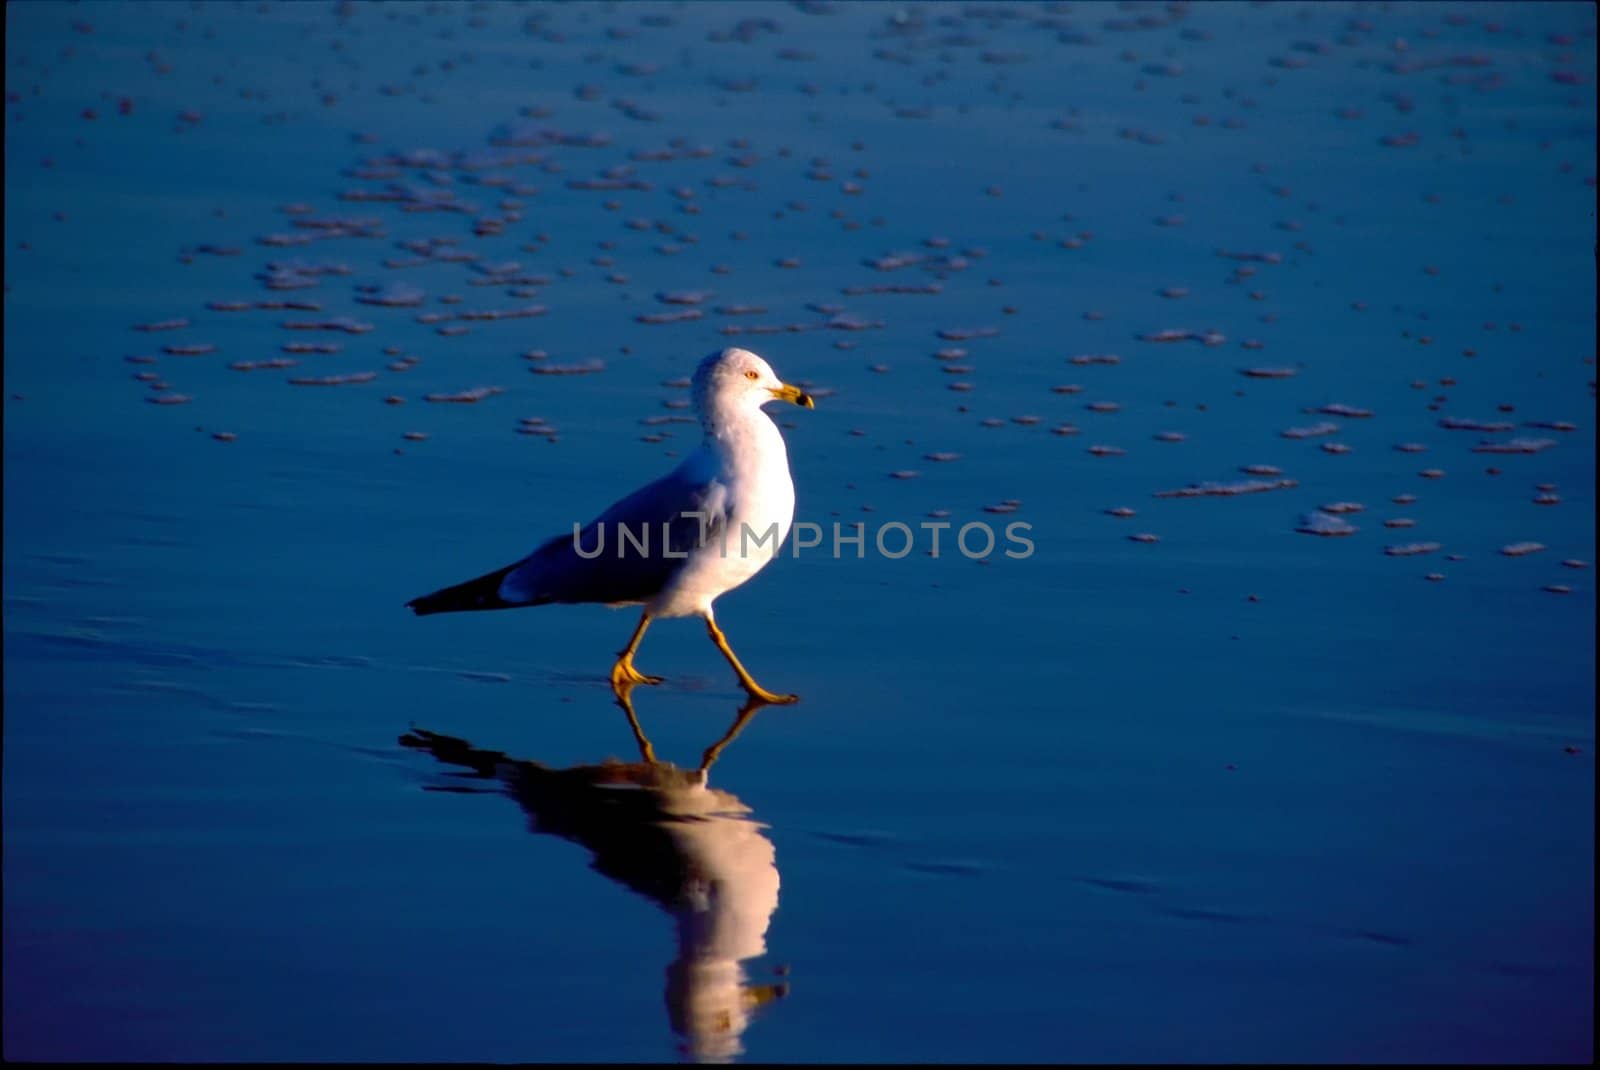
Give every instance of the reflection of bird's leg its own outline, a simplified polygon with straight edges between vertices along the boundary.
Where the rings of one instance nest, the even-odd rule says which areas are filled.
[[[760,686],[742,665],[729,645],[725,636],[708,611],[705,617],[711,639],[731,665],[738,677],[740,683],[752,697],[771,704],[786,704],[798,701],[799,696],[794,694],[780,695],[769,691]]]
[[[638,719],[631,700],[631,691],[635,685],[631,683],[614,684],[614,692],[618,703],[625,713],[639,749],[642,761],[651,765],[657,764],[652,745],[644,733]]]
[[[739,710],[733,723],[724,736],[706,749],[702,757],[699,769],[702,773],[708,771],[723,749],[736,738],[757,712],[770,703],[752,694],[743,707]]]
[[[618,660],[613,666],[610,676],[614,688],[639,684],[658,684],[664,681],[661,677],[642,674],[633,667],[632,660],[651,621],[650,614],[646,611],[641,616],[640,620],[627,645],[619,654]]]

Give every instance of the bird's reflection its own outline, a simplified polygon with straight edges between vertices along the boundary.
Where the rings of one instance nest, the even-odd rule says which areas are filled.
[[[470,770],[468,777],[497,780],[528,814],[532,832],[559,836],[591,850],[593,869],[658,903],[674,918],[678,937],[677,957],[666,968],[665,997],[672,1028],[684,1043],[683,1052],[700,1061],[725,1062],[743,1052],[741,1037],[755,1009],[787,993],[787,984],[749,984],[742,963],[765,952],[765,935],[778,902],[779,880],[774,847],[740,799],[707,783],[710,766],[766,703],[754,698],[741,707],[727,732],[705,750],[698,768],[685,769],[658,760],[633,708],[630,686],[615,692],[639,748],[639,762],[608,761],[559,769],[473,746],[465,740],[416,729],[399,738],[403,745],[428,752],[441,761]]]

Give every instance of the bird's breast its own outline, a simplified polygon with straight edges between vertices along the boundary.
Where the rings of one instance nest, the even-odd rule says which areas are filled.
[[[786,448],[780,432],[770,420],[764,417],[746,433],[725,443],[723,462],[729,490],[730,514],[730,533],[738,537],[745,526],[750,529],[750,539],[766,538],[771,528],[776,527],[776,541],[780,543],[786,538],[792,524],[795,502],[795,491],[788,463]]]

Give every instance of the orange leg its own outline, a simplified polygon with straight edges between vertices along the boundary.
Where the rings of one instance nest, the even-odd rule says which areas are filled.
[[[780,695],[767,690],[757,683],[740,662],[728,643],[725,635],[711,617],[707,616],[706,621],[710,637],[735,671],[740,683],[751,696],[769,704],[786,704],[798,701],[799,696],[794,694]]]
[[[614,689],[640,684],[659,684],[663,682],[663,677],[642,674],[633,667],[632,660],[651,621],[650,615],[646,612],[641,615],[640,620],[627,645],[619,654],[619,658],[611,670],[610,678]]]

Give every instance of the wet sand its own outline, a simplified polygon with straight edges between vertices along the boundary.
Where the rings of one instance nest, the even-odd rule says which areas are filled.
[[[12,1059],[662,1061],[692,1055],[814,1061],[1579,1061],[1593,1058],[1595,14],[1586,5],[1267,6],[19,5],[8,7],[5,319],[5,1054]],[[637,759],[637,741],[604,676],[634,617],[592,606],[412,619],[404,600],[511,560],[670,467],[696,443],[684,379],[705,351],[747,346],[818,398],[815,412],[782,411],[803,522],[868,526],[868,553],[788,555],[718,604],[718,619],[759,679],[804,701],[751,719],[707,774],[734,841],[770,854],[781,885],[760,940],[686,945],[673,910],[582,835],[533,826],[526,797],[400,741],[441,736],[556,771]],[[638,659],[669,682],[633,696],[657,756],[692,770],[743,700],[700,626],[663,622]],[[694,1024],[692,993],[728,992],[727,961],[764,1000],[713,1045]],[[1027,522],[1034,554],[971,561],[952,548],[954,527]],[[877,524],[951,522],[940,557],[872,553]],[[685,946],[718,948],[716,977],[675,969]],[[723,859],[716,844],[674,842],[664,859]],[[680,803],[666,799],[628,827],[642,838]]]

